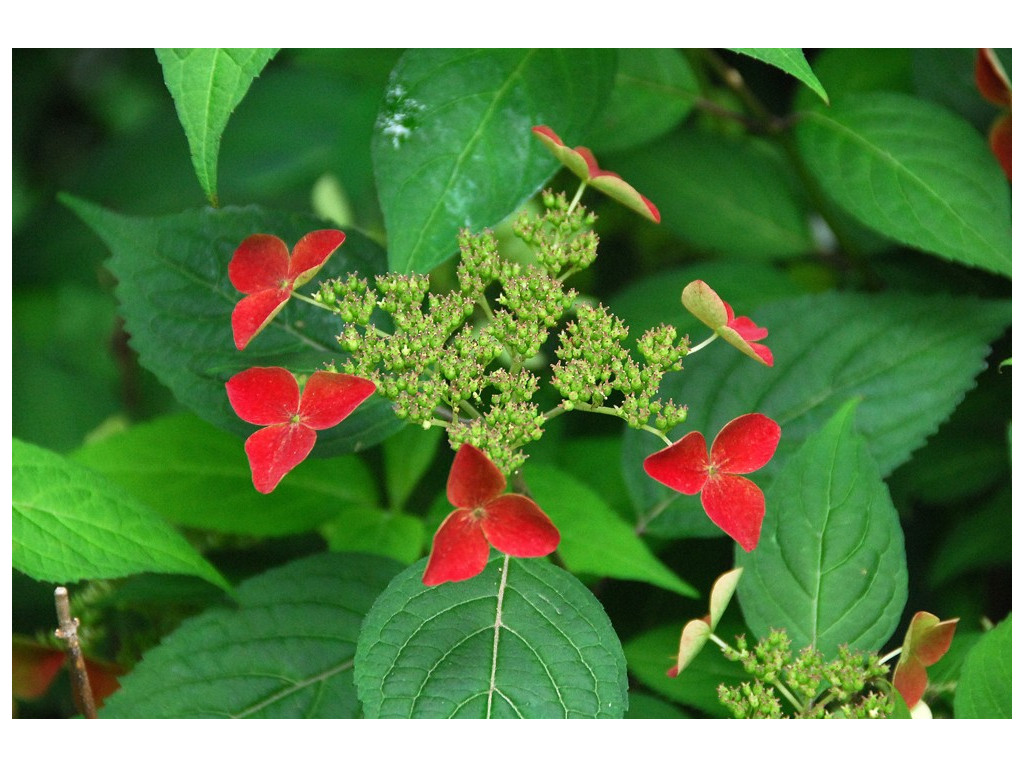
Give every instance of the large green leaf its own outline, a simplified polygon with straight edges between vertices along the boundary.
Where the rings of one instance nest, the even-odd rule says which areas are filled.
[[[409,425],[383,443],[384,469],[384,478],[389,504],[394,510],[402,509],[416,485],[430,466],[437,452],[442,430],[434,429],[425,430],[417,425]]]
[[[244,97],[252,82],[276,53],[278,49],[240,49],[209,48],[205,49],[156,49],[156,54],[162,66],[166,85],[172,96],[189,144],[193,164],[198,179],[211,204],[218,205],[217,188],[217,160],[222,135],[231,114]]]
[[[641,581],[656,585],[688,597],[697,597],[696,590],[676,575],[654,556],[630,525],[609,508],[595,492],[567,473],[549,466],[528,464],[524,474],[531,495],[556,525],[561,535],[558,554],[572,572]]]
[[[426,533],[424,522],[420,517],[364,505],[349,505],[320,529],[330,549],[340,551],[363,552],[388,557],[407,565],[422,557]]]
[[[957,718],[1012,718],[1012,617],[1008,616],[999,625],[983,635],[970,652],[964,662],[954,701],[954,713]]]
[[[808,63],[801,49],[797,48],[732,48],[732,50],[749,56],[776,67],[798,79],[814,91],[826,104],[829,100],[828,95]]]
[[[349,553],[321,553],[272,570],[241,583],[236,592],[237,607],[212,609],[187,621],[146,654],[130,674],[120,679],[121,689],[108,699],[99,715],[111,718],[352,718],[360,713],[353,678],[353,661],[360,624],[377,595],[400,568],[396,563],[376,557]]]
[[[375,504],[377,499],[375,480],[363,461],[353,454],[320,460],[307,460],[287,475],[273,494],[260,494],[254,488],[242,440],[213,427],[191,414],[183,413],[161,418],[84,446],[75,455],[76,460],[104,474],[172,522],[200,529],[259,536],[280,536],[313,530],[348,506]]]
[[[1010,192],[1008,183],[982,135],[961,118],[935,105],[901,94],[871,93],[852,95],[836,102],[833,108],[806,112],[796,129],[799,150],[813,176],[839,205],[866,225],[895,240],[957,262],[1009,276],[1011,272]]]
[[[659,141],[607,162],[654,202],[662,214],[662,223],[697,250],[745,258],[785,257],[811,253],[814,249],[809,230],[807,212],[780,154],[763,140],[746,137],[729,137],[707,132],[695,126],[688,126]]]
[[[237,245],[251,233],[274,233],[291,246],[307,232],[324,227],[325,223],[308,216],[285,214],[254,207],[195,211],[153,218],[124,216],[66,194],[62,199],[113,251],[108,265],[118,279],[116,291],[132,346],[138,351],[140,362],[172,390],[177,399],[210,423],[245,437],[255,429],[238,418],[230,407],[223,385],[232,374],[252,366],[283,366],[295,373],[311,373],[326,361],[343,358],[335,339],[341,328],[333,315],[292,299],[264,331],[240,353],[232,343],[230,312],[241,297],[228,280],[227,266]],[[326,456],[370,446],[401,427],[388,403],[375,395],[338,426],[319,434],[313,456]],[[317,277],[324,280],[356,270],[365,276],[383,272],[383,254],[376,244],[351,231],[342,247],[328,261]]]
[[[569,573],[541,559],[511,559],[495,553],[482,574],[470,580],[427,588],[422,584],[423,560],[396,577],[367,614],[356,651],[356,682],[366,718],[563,718],[622,717],[627,706],[626,663],[617,637],[599,601]]]
[[[685,371],[667,376],[660,394],[689,405],[688,420],[673,433],[677,437],[693,429],[703,432],[709,441],[726,422],[744,413],[763,412],[782,425],[782,437],[773,460],[751,478],[760,484],[782,468],[807,437],[818,430],[844,402],[853,397],[864,398],[858,412],[858,426],[884,476],[904,462],[942,423],[974,385],[977,374],[983,369],[990,345],[1010,322],[1008,304],[965,297],[843,294],[829,293],[783,300],[762,306],[750,316],[770,331],[766,342],[775,353],[774,367],[754,366],[749,359],[724,344],[714,344],[686,361]],[[636,508],[644,511],[672,500],[648,530],[664,536],[690,535],[694,524],[709,533],[695,497],[682,497],[645,476],[642,459],[664,445],[649,434],[628,429],[624,437],[624,475]],[[744,307],[733,304],[738,314],[746,314]]]
[[[532,125],[547,124],[568,142],[578,141],[592,121],[610,89],[614,73],[615,51],[586,49],[559,50],[523,49],[432,50],[417,49],[406,52],[394,68],[377,123],[372,146],[375,172],[388,235],[388,264],[393,271],[425,273],[455,253],[457,231],[464,226],[474,231],[497,224],[530,197],[556,169],[557,163],[531,132]]]
[[[613,88],[599,121],[587,136],[587,146],[597,152],[621,150],[648,142],[667,132],[680,123],[690,111],[700,94],[696,78],[684,54],[678,49],[643,49],[618,49],[618,65]]]
[[[811,645],[831,659],[842,643],[861,650],[879,650],[896,629],[907,597],[907,571],[903,536],[896,510],[864,438],[854,428],[857,400],[851,400],[816,434],[811,436],[787,463],[766,493],[767,512],[758,546],[750,553],[737,549],[737,566],[745,569],[738,591],[745,621],[755,635],[764,637],[772,628],[785,628],[796,649]]]
[[[90,470],[48,450],[14,439],[12,453],[12,566],[36,580],[55,582],[72,582],[84,579],[115,578],[145,572],[186,574],[197,576],[224,588],[231,588],[222,576],[176,531],[155,513],[116,485]]]

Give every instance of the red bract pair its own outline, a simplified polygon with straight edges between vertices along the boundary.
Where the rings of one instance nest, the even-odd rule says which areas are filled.
[[[702,505],[711,520],[748,552],[757,546],[765,510],[764,495],[755,483],[741,476],[763,467],[773,456],[781,436],[781,428],[775,421],[761,414],[755,413],[738,417],[725,425],[715,438],[709,455],[704,436],[698,431],[691,432],[678,441],[645,459],[643,467],[650,477],[679,492],[689,495],[700,493]]]
[[[1001,63],[993,50],[989,48],[978,49],[975,66],[975,81],[979,91],[984,98],[997,106],[1004,108],[1004,114],[1000,115],[990,128],[989,137],[990,148],[1003,169],[1008,179],[1012,179],[1012,91],[1010,81]]]
[[[773,356],[771,350],[766,346],[757,342],[767,337],[768,330],[758,326],[747,316],[736,317],[730,305],[722,300],[714,290],[705,282],[698,280],[692,282],[685,287],[682,294],[682,302],[685,308],[727,342],[752,358],[769,366],[773,366]]]
[[[469,444],[462,444],[457,453],[447,481],[447,498],[456,508],[443,522],[434,537],[432,549],[423,577],[423,583],[428,586],[471,578],[484,571],[492,544],[499,552],[518,557],[538,557],[553,553],[561,537],[546,514],[528,497],[514,493],[504,493],[506,482],[504,475],[480,450]]]
[[[547,126],[541,125],[532,127],[534,133],[559,161],[589,185],[601,191],[627,207],[656,223],[660,223],[660,213],[655,205],[615,173],[600,168],[592,152],[586,147],[569,148],[553,130]]]
[[[949,650],[955,631],[958,619],[941,621],[934,615],[920,610],[912,618],[906,634],[898,663],[894,672],[893,684],[903,697],[908,707],[912,709],[921,699],[927,686],[927,676],[926,667],[936,663]]]
[[[336,426],[376,390],[372,381],[351,375],[318,371],[309,378],[301,395],[296,378],[286,369],[278,367],[254,367],[234,375],[226,384],[229,400],[237,415],[244,420],[264,427],[246,439],[245,450],[249,460],[254,487],[261,493],[270,493],[284,476],[308,456],[316,441],[316,431]]]
[[[294,289],[308,282],[345,240],[345,234],[337,230],[318,230],[308,234],[298,241],[290,256],[286,244],[278,237],[266,234],[256,234],[246,238],[237,248],[229,265],[228,272],[231,283],[240,292],[248,295],[237,303],[232,313],[232,326],[235,344],[239,350],[244,349],[255,336],[266,327],[284,306]]]

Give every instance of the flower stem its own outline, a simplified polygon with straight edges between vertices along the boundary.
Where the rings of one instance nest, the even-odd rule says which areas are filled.
[[[719,337],[717,333],[713,333],[711,336],[698,344],[692,347],[687,350],[687,356],[696,352],[702,349],[707,346]]]
[[[587,186],[586,180],[582,181],[573,198],[567,210],[567,215],[571,214],[581,199],[583,193]]]

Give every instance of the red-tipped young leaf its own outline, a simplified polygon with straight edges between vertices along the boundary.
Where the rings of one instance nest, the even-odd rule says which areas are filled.
[[[737,587],[739,580],[742,575],[743,568],[735,568],[721,575],[714,583],[710,594],[708,623],[713,631],[717,626]]]
[[[293,469],[309,455],[316,441],[316,434],[314,430],[300,423],[289,422],[265,427],[252,434],[245,442],[245,450],[249,460],[254,486],[260,493],[267,494],[274,490],[284,476]]]
[[[483,452],[467,443],[460,446],[452,465],[447,483],[447,497],[453,506],[471,509],[479,508],[502,493],[506,485],[505,477]]]
[[[227,396],[238,417],[250,423],[264,426],[286,422],[298,412],[300,400],[299,388],[294,375],[282,367],[253,367],[232,376],[226,384]]]
[[[423,583],[428,586],[433,586],[450,581],[461,581],[474,577],[483,571],[490,553],[490,548],[479,522],[471,509],[457,509],[445,519],[434,536],[431,552],[423,577]]]
[[[781,427],[773,420],[762,414],[754,413],[738,417],[726,424],[714,439],[711,450],[711,462],[719,471],[735,474],[744,474],[755,471],[766,465],[773,455],[781,437]]]
[[[318,230],[309,233],[299,240],[294,249],[288,267],[288,276],[292,282],[292,288],[298,287],[309,281],[324,264],[334,251],[342,245],[345,239],[345,234],[338,230]]]
[[[757,545],[765,512],[765,503],[763,494],[756,484],[742,476],[720,473],[713,473],[709,478],[701,493],[702,506],[712,521],[739,544],[747,552],[752,551]]]
[[[535,557],[546,556],[556,549],[560,540],[560,534],[552,522],[533,500],[518,494],[506,494],[487,503],[481,524],[485,537],[498,551],[517,557]]]
[[[989,134],[989,143],[992,151],[1008,179],[1012,180],[1012,119],[1010,115],[1005,115],[997,120],[993,125]]]
[[[700,280],[694,280],[683,288],[681,299],[683,306],[700,321],[714,330],[726,325],[730,319],[730,314],[726,304],[708,284]]]
[[[677,442],[647,457],[644,462],[644,469],[649,476],[667,486],[681,493],[692,495],[700,492],[707,480],[708,474],[708,453],[704,436],[698,432],[690,432]]]
[[[376,387],[372,382],[361,377],[346,374],[318,371],[309,378],[302,393],[300,410],[302,423],[315,430],[326,429],[337,425],[374,392]]]

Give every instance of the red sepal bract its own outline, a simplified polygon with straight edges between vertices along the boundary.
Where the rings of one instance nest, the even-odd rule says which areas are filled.
[[[724,426],[713,442],[709,456],[703,435],[695,431],[645,459],[643,467],[649,476],[667,486],[687,495],[700,493],[702,505],[711,520],[748,552],[753,550],[758,542],[765,509],[764,494],[751,480],[740,476],[761,468],[770,460],[776,449],[781,435],[781,428],[776,422],[763,414],[756,413],[737,417]]]
[[[908,707],[912,709],[921,699],[927,686],[927,676],[926,667],[935,663],[949,650],[959,618],[941,621],[934,615],[924,611],[918,611],[912,618],[906,634],[898,662],[893,677],[893,684],[903,697]]]
[[[773,366],[773,355],[767,345],[756,343],[769,335],[767,329],[756,325],[748,316],[736,317],[731,306],[721,298],[705,281],[697,280],[688,284],[683,290],[681,299],[685,308],[727,342],[749,356],[769,366]]]
[[[318,371],[309,378],[302,393],[294,376],[283,367],[254,367],[233,376],[225,385],[229,400],[237,415],[244,420],[264,427],[246,439],[245,448],[249,460],[254,486],[260,493],[270,493],[284,476],[308,456],[316,441],[316,431],[336,426],[375,391],[375,385],[369,380],[346,374]]]
[[[660,223],[660,213],[655,205],[614,172],[602,170],[592,152],[586,147],[569,148],[550,127],[542,125],[532,127],[534,133],[559,161],[585,182],[653,222]]]
[[[517,557],[536,557],[548,555],[557,548],[560,536],[552,522],[533,500],[520,494],[504,493],[505,479],[498,468],[480,450],[469,444],[463,444],[458,451],[448,478],[447,491],[449,501],[457,507],[443,522],[435,535],[430,555],[423,577],[423,583],[428,586],[472,578],[483,571],[492,545],[500,552]]]
[[[247,295],[237,303],[232,313],[232,329],[236,347],[241,351],[275,317],[289,299],[291,291],[309,281],[344,241],[346,235],[338,230],[317,230],[306,235],[297,243],[290,256],[286,244],[276,236],[265,234],[256,234],[246,238],[236,250],[228,267],[229,280],[237,290]]]

